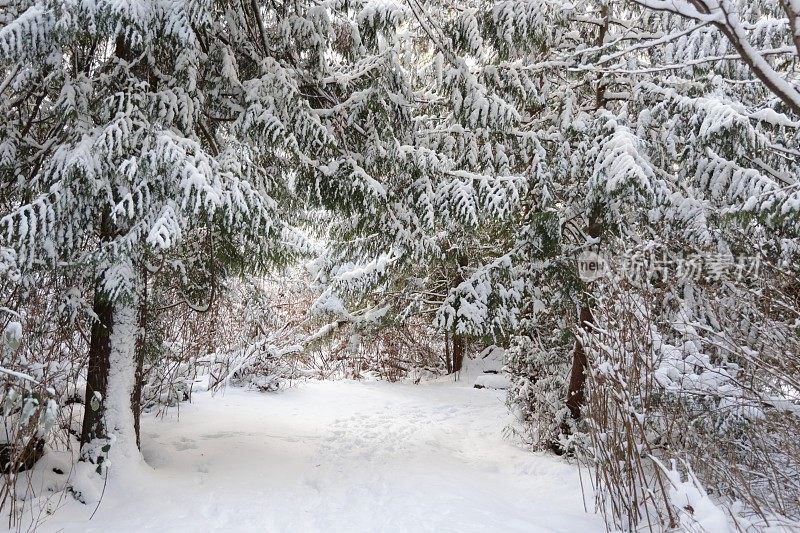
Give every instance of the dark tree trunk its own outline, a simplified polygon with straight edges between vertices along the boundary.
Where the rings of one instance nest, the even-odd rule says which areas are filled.
[[[142,407],[141,400],[144,377],[145,337],[147,314],[147,279],[145,275],[144,280],[144,295],[139,307],[139,323],[140,333],[137,338],[135,351],[136,365],[134,386],[131,399],[131,406],[134,417],[134,425],[137,447],[141,450],[140,418]]]
[[[465,339],[462,335],[454,334],[453,337],[453,347],[452,351],[453,355],[453,361],[452,372],[456,373],[460,372],[462,368],[465,349]]]
[[[450,335],[448,330],[444,332],[445,340],[445,359],[447,374],[451,374],[453,371],[453,361],[451,357]]]
[[[573,356],[573,360],[568,390],[567,406],[573,419],[580,419],[581,409],[585,401],[584,387],[586,379],[587,357],[582,343],[580,339],[576,339]],[[592,312],[588,305],[580,309],[580,326],[584,331],[588,331],[592,324]]]
[[[573,419],[578,420],[581,414],[581,409],[585,401],[585,394],[584,390],[586,379],[587,358],[585,350],[580,338],[576,338],[567,396],[566,404]],[[589,333],[593,320],[588,289],[584,288],[584,302],[579,313],[579,327]],[[589,213],[588,222],[585,234],[593,239],[598,239],[602,234],[602,226],[597,222],[601,219],[598,206],[594,206]],[[602,18],[595,45],[600,46],[604,45],[609,26],[609,11],[608,6],[603,6],[600,13]],[[605,91],[606,83],[603,75],[599,74],[597,79],[595,108],[599,110],[605,107],[607,103]]]
[[[103,418],[103,404],[106,398],[111,346],[110,336],[113,325],[113,303],[105,292],[98,286],[95,291],[93,310],[97,317],[92,326],[89,353],[85,399],[85,409],[81,437],[80,441],[82,446],[97,438],[107,438],[107,432]]]
[[[464,336],[457,333],[457,325],[454,320],[452,335],[452,367],[448,370],[452,373],[457,373],[461,371],[463,364],[466,340]],[[464,281],[464,277],[462,269],[468,265],[468,258],[464,255],[459,255],[458,260],[458,270],[451,284],[451,288],[456,288]]]
[[[566,404],[573,419],[580,419],[581,409],[585,402],[584,388],[586,380],[587,356],[584,347],[580,338],[576,338]],[[593,317],[591,308],[589,289],[584,287],[584,301],[579,313],[579,327],[586,332],[590,332],[593,324]],[[585,231],[587,235],[593,239],[598,239],[602,234],[602,226],[598,223],[599,215],[595,210],[591,214],[589,223]]]

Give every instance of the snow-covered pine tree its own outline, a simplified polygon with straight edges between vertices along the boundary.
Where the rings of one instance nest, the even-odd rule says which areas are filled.
[[[508,239],[501,226],[510,221],[527,187],[526,173],[535,164],[530,155],[529,138],[520,135],[520,114],[477,77],[470,59],[451,40],[450,5],[425,2],[402,5],[384,4],[381,9],[398,13],[392,23],[376,29],[376,21],[389,18],[358,15],[362,35],[381,34],[388,68],[395,72],[397,86],[370,93],[377,104],[363,108],[371,114],[358,116],[370,129],[361,150],[367,155],[364,168],[381,179],[387,199],[370,215],[338,220],[324,237],[331,245],[317,278],[323,293],[315,309],[356,324],[376,316],[372,311],[385,308],[384,320],[405,320],[420,314],[432,317],[437,328],[454,339],[457,353],[465,335],[480,336],[499,332],[502,320],[489,317],[489,310],[504,308],[484,301],[489,292],[510,302],[519,296],[506,278],[486,284],[467,297],[452,298],[446,294],[474,275],[483,276],[475,267],[504,260],[495,241]],[[364,7],[365,14],[376,8],[370,3]],[[362,307],[359,313],[349,309]]]
[[[8,200],[2,220],[3,245],[16,250],[23,283],[33,283],[37,272],[69,272],[76,276],[76,289],[94,303],[82,310],[92,322],[83,435],[84,455],[98,461],[105,452],[106,438],[115,435],[119,455],[135,454],[135,418],[130,401],[140,383],[136,375],[141,318],[148,280],[155,276],[185,277],[185,303],[204,307],[216,279],[225,276],[225,264],[273,265],[307,246],[290,224],[302,210],[295,200],[297,191],[315,205],[334,206],[349,214],[369,212],[373,203],[385,201],[385,188],[362,168],[365,159],[387,157],[383,153],[367,154],[362,140],[370,136],[354,122],[369,125],[369,111],[378,103],[401,110],[402,92],[391,92],[393,66],[378,34],[359,33],[359,22],[368,20],[376,29],[393,21],[398,14],[368,6],[354,11],[345,4],[323,7],[311,2],[263,4],[199,1],[83,4],[79,2],[22,1],[10,3],[0,35],[3,122],[0,139],[0,167]]]
[[[515,231],[530,233],[520,240],[559,258],[570,258],[563,266],[575,274],[574,258],[587,244],[587,229],[596,224],[605,235],[619,235],[637,242],[668,225],[671,234],[699,245],[709,245],[720,221],[703,209],[705,194],[712,188],[708,177],[687,191],[683,184],[694,177],[695,166],[683,160],[709,161],[708,148],[738,152],[742,169],[754,166],[741,156],[748,150],[728,140],[734,138],[762,140],[756,148],[773,158],[765,166],[785,172],[794,165],[790,149],[773,141],[793,143],[790,118],[781,115],[781,101],[769,98],[770,91],[750,78],[748,66],[737,60],[734,51],[715,27],[688,22],[662,13],[652,13],[632,3],[615,5],[604,2],[535,2],[494,3],[444,14],[445,25],[457,31],[450,40],[467,59],[477,79],[518,113],[525,128],[515,132],[530,139],[531,149],[514,151],[536,159],[521,210],[533,224],[519,224]],[[770,223],[793,224],[791,190],[764,189],[774,178],[733,188],[741,196],[725,198],[719,210],[772,208]],[[778,106],[751,110],[745,131],[732,131],[724,115],[718,115],[734,97],[753,109],[764,101]],[[764,17],[756,33],[761,47],[777,46],[779,23]],[[671,106],[671,121],[659,122],[658,134],[649,109]],[[746,202],[746,192],[756,196],[766,192],[779,202]],[[776,15],[776,9],[754,6],[751,13]],[[714,83],[703,88],[691,79],[702,75]],[[663,130],[667,127],[685,127],[683,137]],[[543,265],[537,265],[521,278],[530,278]],[[704,106],[702,114],[689,107],[691,102]],[[768,57],[792,52],[784,46]],[[698,127],[707,143],[697,144]],[[673,148],[681,139],[686,140],[681,152]],[[563,275],[554,286],[565,286]],[[673,106],[668,105],[669,97],[678,99]]]
[[[550,405],[539,398],[552,398],[552,379],[540,380],[541,368],[553,368],[553,354],[563,340],[553,329],[576,333],[570,398],[571,417],[601,423],[588,429],[596,434],[621,429],[603,426],[603,412],[583,413],[584,368],[602,369],[601,360],[588,358],[582,345],[597,326],[592,315],[599,308],[608,319],[608,294],[636,295],[654,303],[647,319],[665,342],[651,354],[651,369],[676,356],[666,346],[680,346],[681,360],[694,360],[699,350],[705,362],[696,371],[706,379],[735,367],[735,377],[773,375],[767,382],[743,394],[755,396],[756,412],[789,422],[770,402],[797,378],[789,362],[768,369],[751,355],[758,353],[774,364],[792,334],[796,317],[790,306],[779,312],[761,298],[768,292],[781,301],[793,301],[797,236],[797,122],[789,101],[754,75],[750,61],[741,60],[739,48],[718,24],[644,9],[636,3],[596,2],[501,2],[490,9],[459,12],[476,20],[486,60],[475,62],[475,70],[515,89],[530,88],[524,102],[515,100],[513,91],[500,94],[523,114],[523,122],[543,148],[543,162],[522,202],[526,221],[552,220],[548,224],[518,225],[517,251],[533,249],[535,260],[525,263],[523,254],[509,256],[530,289],[523,298],[531,315],[526,339],[512,352],[511,369],[517,376],[510,400],[538,424],[542,446],[554,438],[565,409],[562,400]],[[745,275],[693,279],[693,273],[671,271],[671,277],[633,283],[625,276],[622,287],[580,281],[574,260],[586,249],[606,256],[658,249],[661,266],[674,269],[683,259],[703,258],[708,269],[719,257],[754,258],[769,266],[775,289],[771,290]],[[796,53],[782,6],[773,2],[746,2],[735,7],[748,43],[773,72],[792,83]],[[696,444],[671,443],[669,453],[690,458],[703,483],[719,491],[733,490],[721,451],[695,457]],[[795,513],[769,494],[791,494],[797,481],[788,479],[756,495],[735,495],[779,514]],[[732,397],[715,391],[704,411],[710,418],[724,412]],[[735,437],[709,421],[707,442],[728,442]],[[754,322],[782,341],[764,344],[752,336]],[[628,513],[634,497],[615,493],[610,507]],[[611,517],[625,528],[645,516],[637,511]],[[745,311],[730,322],[719,314],[737,300]],[[758,452],[763,469],[777,458],[772,453],[791,442]],[[751,435],[763,430],[752,420],[735,426]],[[530,412],[533,407],[551,412],[556,419]],[[608,463],[597,463],[601,470],[616,464],[612,453]],[[718,345],[722,338],[726,347],[736,346],[735,356]],[[667,404],[674,389],[662,384]],[[538,98],[544,102],[539,108],[524,105]],[[562,370],[569,360],[561,344]],[[631,365],[621,354],[616,364]],[[593,382],[602,395],[602,378]],[[743,469],[729,475],[748,477]],[[565,320],[561,310],[574,309]],[[644,485],[642,495],[654,487]]]
[[[17,189],[17,199],[2,220],[4,242],[17,250],[24,281],[31,283],[38,270],[79,271],[82,290],[92,291],[91,331],[82,440],[84,456],[99,462],[108,450],[107,438],[113,436],[118,457],[135,454],[137,438],[131,400],[138,397],[140,323],[150,266],[167,260],[174,269],[182,258],[171,253],[188,237],[206,243],[201,253],[214,254],[214,247],[262,249],[266,257],[288,252],[284,215],[277,209],[283,184],[264,165],[274,147],[254,139],[267,135],[249,115],[264,113],[262,101],[248,101],[250,90],[239,81],[230,46],[209,37],[223,31],[208,4],[189,2],[174,3],[146,2],[140,4],[35,2],[21,4],[18,16],[0,30],[0,48],[7,77],[3,88],[4,122],[2,140],[4,182]],[[296,95],[283,92],[287,108]],[[234,136],[237,128],[242,128],[252,137]],[[237,106],[239,114],[224,114]]]

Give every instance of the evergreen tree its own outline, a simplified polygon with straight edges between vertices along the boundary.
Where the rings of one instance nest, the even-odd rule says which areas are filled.
[[[384,194],[381,184],[364,172],[349,146],[345,109],[367,105],[365,86],[355,87],[356,71],[366,78],[381,60],[376,41],[361,43],[353,13],[344,5],[330,12],[311,3],[275,6],[205,1],[167,2],[151,1],[134,3],[14,2],[1,32],[3,114],[9,118],[2,127],[0,168],[9,198],[2,222],[3,244],[16,250],[23,283],[34,283],[36,272],[74,273],[78,291],[91,293],[91,309],[82,310],[92,318],[87,376],[86,409],[82,439],[87,457],[100,462],[106,436],[115,435],[122,456],[135,451],[135,414],[131,412],[131,396],[138,397],[141,333],[147,281],[154,275],[192,275],[182,290],[188,303],[202,307],[216,281],[226,276],[225,265],[273,265],[306,248],[303,237],[290,225],[298,216],[297,192],[314,203],[364,211]],[[334,96],[329,87],[344,88]]]

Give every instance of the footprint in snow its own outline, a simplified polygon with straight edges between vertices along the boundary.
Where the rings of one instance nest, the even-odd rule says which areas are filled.
[[[221,439],[233,437],[238,436],[252,436],[255,434],[239,431],[220,431],[218,432],[201,435],[201,439]]]
[[[174,446],[177,451],[183,451],[193,449],[197,449],[197,445],[193,440],[182,437],[179,442],[175,442]]]

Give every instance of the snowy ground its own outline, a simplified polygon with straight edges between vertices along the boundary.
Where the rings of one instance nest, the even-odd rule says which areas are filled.
[[[442,383],[418,385],[346,382],[308,382],[278,394],[262,394],[231,389],[212,398],[208,393],[195,394],[192,404],[182,404],[179,419],[146,417],[143,423],[143,455],[150,466],[118,483],[110,482],[95,517],[88,519],[95,506],[84,506],[70,499],[37,530],[88,532],[180,531],[356,532],[389,531],[474,532],[605,531],[599,516],[584,513],[577,469],[556,458],[517,449],[502,438],[501,431],[509,421],[503,402],[503,392]]]

